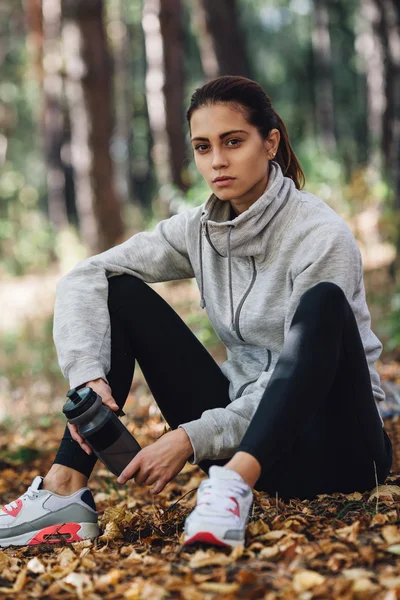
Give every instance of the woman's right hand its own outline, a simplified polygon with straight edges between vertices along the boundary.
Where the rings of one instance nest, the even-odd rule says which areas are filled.
[[[118,411],[119,407],[112,396],[112,391],[110,387],[104,380],[100,378],[86,383],[85,386],[91,388],[102,398],[102,402],[112,410],[114,411]],[[67,425],[71,434],[71,436],[81,447],[89,456],[92,452],[91,448],[79,434],[76,426],[69,423]]]

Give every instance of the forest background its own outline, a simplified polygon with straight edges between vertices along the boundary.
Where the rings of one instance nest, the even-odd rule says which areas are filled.
[[[56,281],[80,259],[106,249],[180,211],[205,201],[209,192],[194,165],[184,113],[195,88],[221,74],[239,74],[257,80],[272,99],[274,107],[286,123],[290,139],[306,175],[306,187],[344,217],[354,232],[363,256],[367,294],[374,330],[385,346],[378,368],[384,378],[399,382],[400,301],[400,4],[392,0],[0,0],[0,393],[0,462],[3,469],[0,490],[6,501],[48,463],[64,425],[61,409],[67,385],[59,370],[52,338],[52,318]],[[198,291],[194,280],[154,286],[181,315],[218,361],[224,359],[224,351],[199,305]],[[165,430],[165,424],[139,372],[127,405],[142,444],[155,439]],[[13,487],[5,485],[20,464],[28,470]]]

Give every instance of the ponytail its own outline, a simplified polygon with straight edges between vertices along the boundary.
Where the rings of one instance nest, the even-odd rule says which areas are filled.
[[[280,141],[275,159],[274,159],[280,166],[284,176],[291,178],[294,182],[297,189],[303,189],[305,182],[305,178],[304,173],[297,158],[289,140],[288,132],[284,123],[280,116],[272,108],[276,121],[276,128],[280,133]]]

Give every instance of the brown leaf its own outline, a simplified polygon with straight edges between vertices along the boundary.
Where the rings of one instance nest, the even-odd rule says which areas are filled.
[[[387,497],[392,500],[396,499],[400,497],[400,487],[396,485],[382,485],[377,487],[372,494],[368,497],[368,502],[370,502],[377,498],[380,499]]]
[[[376,525],[382,525],[388,521],[388,516],[385,514],[380,513],[376,513],[373,517],[370,524],[370,527],[374,527]]]

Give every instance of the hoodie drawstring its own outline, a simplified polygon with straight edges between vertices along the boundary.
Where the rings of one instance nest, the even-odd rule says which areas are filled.
[[[231,323],[231,328],[234,329],[234,318],[233,299],[232,276],[231,253],[231,232],[235,225],[228,225],[228,236],[227,240],[228,258],[228,275],[229,295],[230,301]]]
[[[204,286],[203,263],[202,240],[202,234],[203,224],[200,220],[199,244],[200,269],[200,294],[201,292],[200,308],[205,309],[206,305],[204,294]]]
[[[232,274],[231,247],[231,237],[232,229],[236,226],[232,225],[228,225],[227,249],[228,251],[228,279],[229,295],[231,319],[231,328],[234,329],[234,318],[233,297]],[[200,274],[200,291],[201,297],[200,304],[200,308],[204,309],[206,307],[206,303],[204,293],[204,283],[203,260],[203,230],[205,226],[203,222],[200,220],[199,243]]]

